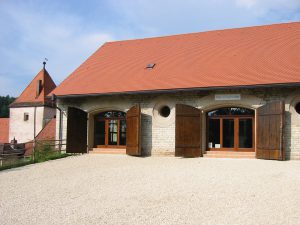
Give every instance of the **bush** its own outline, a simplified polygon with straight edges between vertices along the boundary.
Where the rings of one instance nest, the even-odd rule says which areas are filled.
[[[37,142],[34,152],[34,162],[42,162],[54,159],[61,158],[68,156],[69,155],[65,153],[61,153],[61,152],[56,150],[53,142],[42,142],[44,143]]]

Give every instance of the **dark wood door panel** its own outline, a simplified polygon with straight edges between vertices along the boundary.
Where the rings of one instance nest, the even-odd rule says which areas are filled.
[[[267,104],[257,109],[257,136],[256,157],[262,159],[285,160],[285,154],[283,144],[283,139],[284,117],[284,101],[274,101]]]
[[[129,109],[126,115],[127,134],[126,135],[126,154],[130,155],[139,156],[141,155],[141,110],[139,105],[136,105]]]
[[[202,156],[201,145],[201,111],[198,109],[191,106],[184,105],[180,104],[176,104],[176,116],[175,139],[175,156],[188,157],[197,157]]]
[[[86,153],[87,151],[87,113],[82,110],[77,108],[70,107],[68,108],[67,129],[67,135],[66,152],[69,153]]]

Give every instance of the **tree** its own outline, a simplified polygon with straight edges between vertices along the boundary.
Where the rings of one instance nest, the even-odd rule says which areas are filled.
[[[0,96],[0,118],[8,118],[9,116],[9,106],[15,99],[15,98],[8,95],[6,96]]]

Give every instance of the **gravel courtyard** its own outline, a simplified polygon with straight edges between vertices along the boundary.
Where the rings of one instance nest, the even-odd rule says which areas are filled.
[[[155,157],[143,158],[115,155],[85,155],[66,158],[4,171],[0,171],[0,224],[115,224],[207,224],[211,225],[226,224],[234,225],[261,224],[295,224],[300,225],[300,161],[287,161],[283,162],[273,161],[237,159],[215,159],[203,158],[187,159],[168,157]]]

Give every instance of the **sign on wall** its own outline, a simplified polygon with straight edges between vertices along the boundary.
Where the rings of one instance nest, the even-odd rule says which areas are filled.
[[[216,101],[231,100],[241,100],[241,95],[239,94],[215,94],[215,99]]]

